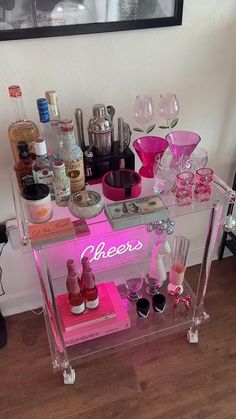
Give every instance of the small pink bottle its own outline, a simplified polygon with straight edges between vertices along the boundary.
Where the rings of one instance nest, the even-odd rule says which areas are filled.
[[[76,273],[74,273],[70,275],[70,285],[69,300],[71,307],[71,312],[74,314],[81,314],[84,312],[85,308],[84,295],[81,289],[80,288],[78,281],[78,277]]]
[[[85,291],[86,303],[86,307],[89,309],[94,309],[98,307],[99,303],[99,298],[98,291],[97,287],[95,283],[95,280],[92,269],[90,268],[85,271]]]

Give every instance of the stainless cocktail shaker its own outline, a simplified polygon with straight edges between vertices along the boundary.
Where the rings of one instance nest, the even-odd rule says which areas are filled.
[[[105,156],[111,154],[113,142],[112,134],[113,130],[113,125],[112,121],[110,117],[106,112],[106,107],[102,104],[95,104],[93,107],[93,116],[89,122],[88,129],[89,143],[95,155],[100,156]]]

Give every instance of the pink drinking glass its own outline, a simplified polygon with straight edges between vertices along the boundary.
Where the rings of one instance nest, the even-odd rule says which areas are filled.
[[[194,194],[196,201],[200,202],[207,201],[210,199],[211,195],[211,185],[213,181],[214,175],[214,173],[212,169],[208,168],[201,168],[197,170],[196,171],[196,185],[195,189]]]
[[[190,172],[182,172],[177,174],[176,179],[177,184],[177,188],[175,196],[176,196],[176,201],[178,206],[183,206],[190,205],[192,201],[193,191],[194,178],[194,174]]]

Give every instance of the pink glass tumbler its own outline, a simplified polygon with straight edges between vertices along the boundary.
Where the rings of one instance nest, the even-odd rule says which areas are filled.
[[[153,178],[154,174],[153,170],[156,156],[158,155],[162,157],[165,151],[168,146],[168,144],[166,140],[160,137],[156,136],[145,136],[138,138],[134,141],[133,146],[140,159],[142,163],[142,166],[139,171],[140,175],[147,178]]]
[[[197,170],[196,171],[196,185],[195,189],[194,194],[196,201],[200,202],[207,201],[210,199],[211,195],[211,185],[213,180],[214,174],[213,170],[209,168],[201,168]]]
[[[192,201],[193,191],[194,178],[194,174],[190,172],[182,172],[177,174],[176,178],[177,184],[177,188],[175,196],[176,196],[176,201],[178,206],[183,206],[190,205]]]

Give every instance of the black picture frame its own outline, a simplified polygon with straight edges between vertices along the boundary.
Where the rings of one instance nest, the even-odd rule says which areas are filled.
[[[95,23],[77,24],[57,26],[51,26],[4,30],[0,30],[0,41],[23,39],[27,39],[49,37],[54,37],[72,35],[80,35],[107,32],[121,31],[143,29],[174,26],[182,25],[183,7],[184,0],[175,0],[174,15],[169,17],[154,18],[148,19],[131,20],[115,22],[107,22]]]

